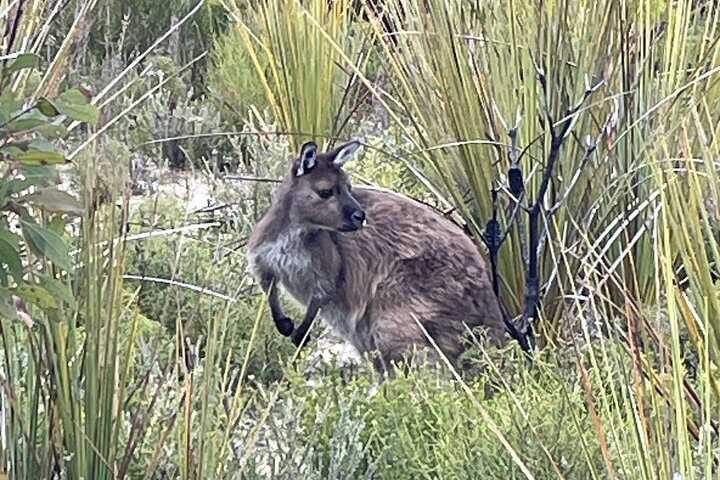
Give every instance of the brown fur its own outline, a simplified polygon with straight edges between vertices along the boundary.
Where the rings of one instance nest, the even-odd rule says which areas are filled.
[[[280,187],[272,206],[254,228],[249,243],[250,267],[270,297],[269,303],[278,329],[300,346],[317,312],[362,353],[378,351],[381,357],[375,366],[380,370],[387,369],[391,361],[400,361],[411,346],[429,347],[428,340],[416,322],[416,317],[450,360],[454,362],[465,347],[459,339],[468,327],[484,326],[492,342],[499,345],[506,341],[505,328],[497,301],[487,276],[485,263],[473,242],[453,223],[431,208],[408,198],[382,189],[358,187],[352,190],[341,166],[358,145],[351,142],[325,154],[317,154],[309,142]],[[275,283],[280,284],[300,303],[308,308],[304,321],[296,328],[281,311]],[[331,199],[322,199],[317,192],[333,187],[335,193]],[[365,226],[352,221],[353,216],[367,218]],[[304,156],[315,159],[304,167]],[[332,160],[343,157],[338,166]]]

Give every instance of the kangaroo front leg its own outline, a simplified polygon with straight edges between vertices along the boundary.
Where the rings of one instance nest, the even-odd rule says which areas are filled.
[[[276,279],[271,276],[263,277],[262,286],[263,290],[268,294],[268,301],[272,316],[277,329],[283,336],[290,336],[294,330],[294,324],[292,320],[283,313],[278,296],[278,288]]]
[[[321,302],[314,298],[309,304],[302,322],[292,333],[291,338],[295,346],[301,348],[312,338],[307,334],[313,322],[314,321],[321,306]]]

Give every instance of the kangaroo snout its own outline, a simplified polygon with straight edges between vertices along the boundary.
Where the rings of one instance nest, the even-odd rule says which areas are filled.
[[[353,207],[347,206],[343,208],[344,223],[343,227],[340,231],[354,231],[359,229],[365,226],[366,222],[366,214],[364,210],[358,205],[357,207]]]
[[[353,215],[353,219],[357,222],[363,227],[366,221],[366,215],[364,211],[360,210],[357,210]]]

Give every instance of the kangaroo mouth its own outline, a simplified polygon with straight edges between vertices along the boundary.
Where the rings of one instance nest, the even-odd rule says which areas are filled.
[[[350,218],[346,218],[343,223],[341,227],[336,229],[340,232],[353,232],[361,229],[366,226],[367,222],[367,218],[363,215],[362,219]]]

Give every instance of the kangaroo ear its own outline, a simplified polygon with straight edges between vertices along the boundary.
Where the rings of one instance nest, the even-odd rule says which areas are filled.
[[[342,167],[348,160],[350,160],[361,145],[358,141],[353,141],[340,146],[332,152],[331,158],[332,162],[335,166]]]
[[[309,172],[316,165],[317,157],[317,146],[314,141],[309,141],[302,145],[300,154],[297,163],[296,176],[300,176]]]

